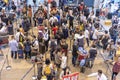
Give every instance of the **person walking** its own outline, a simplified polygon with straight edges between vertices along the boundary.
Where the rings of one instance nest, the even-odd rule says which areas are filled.
[[[117,62],[115,62],[114,66],[113,64],[112,72],[112,76],[111,80],[116,80],[116,77],[120,71],[120,57],[119,57]]]
[[[31,44],[29,39],[25,39],[27,40],[24,42],[24,47],[25,55],[25,59],[27,59],[29,55],[29,58],[31,58]]]
[[[13,35],[11,38],[13,40],[9,41],[9,45],[11,52],[11,58],[15,58],[16,60],[17,57],[18,45],[17,41],[15,39]]]

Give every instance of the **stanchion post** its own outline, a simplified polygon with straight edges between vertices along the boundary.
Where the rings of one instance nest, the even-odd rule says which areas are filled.
[[[6,55],[6,59],[7,63],[6,70],[10,70],[12,68],[9,64],[8,55]]]
[[[36,63],[35,62],[33,63],[34,73],[32,77],[33,80],[37,80],[36,70],[35,69],[35,65]]]
[[[70,48],[69,52],[72,52],[72,47],[71,49],[72,43],[72,36],[70,36]]]

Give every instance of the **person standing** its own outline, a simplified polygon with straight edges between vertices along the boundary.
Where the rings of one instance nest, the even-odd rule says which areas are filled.
[[[9,41],[9,45],[11,52],[11,58],[15,58],[16,60],[17,57],[18,45],[17,41],[15,39],[13,35],[11,38],[13,40]]]
[[[87,28],[84,33],[87,44],[88,47],[89,45],[89,32]]]
[[[76,64],[77,59],[78,55],[77,50],[78,52],[78,47],[76,42],[74,42],[73,46],[72,50],[73,48],[72,53],[72,63],[74,67]]]
[[[28,16],[30,24],[32,25],[32,19],[31,21],[32,17],[32,9],[31,5],[29,5],[28,10]]]
[[[61,59],[61,68],[64,69],[67,67],[67,55],[66,57],[64,52]]]
[[[114,66],[113,64],[112,73],[112,79],[110,80],[116,80],[116,77],[120,71],[120,57],[119,57],[117,62],[115,62]]]
[[[49,33],[48,32],[48,28],[46,26],[45,30],[43,40],[44,38],[44,42],[46,49],[45,47],[45,51],[48,51],[48,45],[50,37]]]
[[[25,43],[24,41],[24,47],[25,55],[25,59],[29,58],[27,57],[31,58],[31,44],[29,39],[26,39]]]
[[[13,29],[13,25],[11,21],[8,21],[8,28],[7,26],[9,35],[13,35],[14,33]]]
[[[17,42],[23,42],[25,37],[22,32],[21,33],[19,29],[18,28],[16,35],[15,36],[15,40],[16,38]]]

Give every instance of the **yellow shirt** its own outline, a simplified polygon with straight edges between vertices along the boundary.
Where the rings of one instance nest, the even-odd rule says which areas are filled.
[[[80,31],[83,31],[84,27],[82,23],[80,26]]]

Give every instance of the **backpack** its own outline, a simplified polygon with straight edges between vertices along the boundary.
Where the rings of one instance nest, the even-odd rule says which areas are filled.
[[[109,30],[109,32],[111,36],[115,36],[116,34],[116,30],[115,29],[111,27]]]
[[[24,42],[24,38],[22,34],[20,32],[19,38],[19,42]]]
[[[25,51],[27,51],[27,52],[31,50],[31,47],[29,43],[26,43],[25,46]]]
[[[51,41],[50,46],[51,47],[55,47],[56,45],[55,41]]]
[[[20,42],[18,45],[18,49],[23,49],[24,47],[23,43]]]
[[[44,71],[45,75],[50,75],[51,74],[51,70],[49,65],[46,65],[45,70]]]

